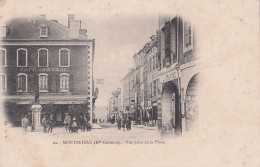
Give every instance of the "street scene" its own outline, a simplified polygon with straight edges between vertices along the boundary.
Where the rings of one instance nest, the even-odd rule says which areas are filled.
[[[84,19],[69,13],[66,18],[52,19],[44,14],[30,17],[20,17],[7,20],[5,25],[1,25],[1,34],[0,61],[1,71],[0,75],[1,107],[5,116],[5,124],[8,129],[8,133],[19,133],[29,136],[35,136],[65,138],[92,138],[125,139],[129,138],[144,139],[154,138],[159,139],[165,136],[183,136],[199,128],[199,75],[200,56],[196,54],[196,48],[195,31],[191,20],[176,14],[160,15],[145,19],[123,18],[121,22],[102,22],[111,29],[97,28],[95,24],[100,24],[99,19],[95,22]],[[129,32],[132,36],[125,35]]]

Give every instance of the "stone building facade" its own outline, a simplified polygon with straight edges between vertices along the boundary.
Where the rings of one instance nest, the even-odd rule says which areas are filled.
[[[47,114],[53,114],[58,124],[62,124],[66,112],[76,116],[88,113],[91,117],[93,106],[93,95],[94,91],[93,80],[93,67],[95,44],[95,40],[87,38],[86,29],[82,29],[80,20],[75,20],[73,15],[68,15],[68,27],[62,25],[56,20],[49,20],[44,16],[38,16],[23,18],[14,18],[6,22],[6,26],[1,27],[5,29],[5,34],[1,38],[0,54],[1,60],[1,93],[4,97],[1,102],[4,108],[9,121],[13,124],[19,126],[24,115],[29,115],[29,119],[33,119],[32,105],[36,104],[41,106],[41,112],[38,114],[39,118]]]
[[[138,94],[144,94],[138,98],[143,100],[143,103],[139,104],[135,100],[133,101],[138,107],[140,104],[140,110],[141,124],[145,124],[148,118],[163,133],[173,133],[179,135],[197,128],[198,127],[199,109],[199,71],[200,57],[196,52],[196,47],[194,30],[193,26],[189,21],[178,16],[170,17],[159,16],[159,28],[156,34],[151,36],[151,41],[145,45],[138,53],[134,55],[134,61],[137,62],[140,60],[141,64],[136,65],[131,72],[131,75],[128,73],[123,80],[126,84],[126,78],[128,79],[130,87],[123,86],[123,93],[129,92],[132,98],[131,92],[135,92]],[[134,78],[128,77],[137,73],[142,72],[141,76],[142,80],[138,80],[138,77]],[[128,104],[124,102],[124,107],[131,105],[130,100]],[[127,97],[123,94],[124,99]],[[138,85],[140,85],[140,91],[138,86]],[[130,90],[125,90],[126,88]]]

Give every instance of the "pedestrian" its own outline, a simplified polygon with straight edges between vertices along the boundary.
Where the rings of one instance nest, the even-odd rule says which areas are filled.
[[[42,120],[43,132],[43,133],[47,133],[48,119],[47,121],[46,115],[45,115]]]
[[[124,115],[122,123],[123,129],[123,131],[125,131],[126,125],[126,117]]]
[[[51,114],[49,119],[48,120],[48,133],[52,133],[53,127],[55,123],[54,119],[52,114]]]
[[[132,119],[130,115],[129,114],[127,121],[127,130],[131,130],[131,123]]]
[[[118,131],[119,130],[121,130],[121,125],[122,121],[120,117],[120,115],[117,120]]]
[[[78,126],[77,121],[75,117],[73,117],[71,127],[71,133],[75,132],[78,133]]]
[[[25,116],[22,120],[21,124],[22,124],[24,134],[27,134],[27,130],[29,123],[29,118],[28,120],[27,115],[25,115]]]
[[[84,117],[81,115],[79,120],[81,132],[82,130],[84,133],[86,125],[85,117]]]
[[[70,125],[71,119],[68,113],[67,112],[64,120],[64,124],[65,126],[66,132],[70,131]]]

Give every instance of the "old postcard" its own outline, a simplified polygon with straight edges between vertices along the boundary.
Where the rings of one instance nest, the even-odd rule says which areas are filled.
[[[87,166],[138,167],[154,166],[173,167],[260,167],[260,122],[259,89],[260,85],[259,36],[259,2],[238,0],[190,1],[150,1],[146,0],[140,1],[97,1],[67,0],[59,1],[0,0],[0,99],[1,123],[0,166],[7,167],[15,166],[24,167],[62,167],[66,166],[79,167]]]

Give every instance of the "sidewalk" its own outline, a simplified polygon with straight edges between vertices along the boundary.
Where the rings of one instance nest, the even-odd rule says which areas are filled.
[[[149,130],[157,130],[157,127],[156,126],[152,126],[138,125],[133,125],[133,127],[139,128],[143,128]]]

